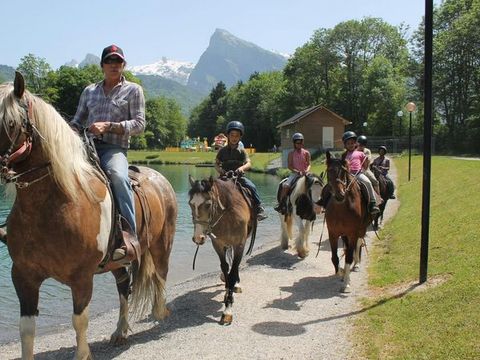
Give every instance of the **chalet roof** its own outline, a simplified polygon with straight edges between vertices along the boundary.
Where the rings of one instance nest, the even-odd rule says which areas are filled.
[[[277,128],[281,128],[295,123],[299,121],[303,118],[316,111],[322,109],[330,113],[335,117],[342,121],[344,125],[348,125],[352,123],[339,115],[328,109],[320,105],[316,105],[316,106],[311,107],[300,112],[288,119],[278,125],[277,124]]]

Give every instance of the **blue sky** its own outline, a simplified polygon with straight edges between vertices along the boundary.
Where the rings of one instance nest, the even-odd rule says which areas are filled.
[[[73,2],[66,0],[34,0],[10,1],[2,2],[2,34],[0,42],[0,64],[17,66],[21,58],[29,53],[44,58],[54,69],[73,59],[81,61],[88,52],[99,56],[104,46],[114,43],[122,47],[130,65],[142,65],[155,62],[163,56],[177,60],[196,62],[208,45],[209,39],[216,28],[222,28],[243,39],[254,43],[266,49],[290,54],[309,39],[316,29],[333,27],[340,22],[352,19],[360,19],[365,16],[378,17],[393,25],[404,23],[414,30],[418,27],[424,13],[425,1],[421,0],[228,0],[181,0],[173,1],[153,0],[117,1],[107,0],[86,0]]]

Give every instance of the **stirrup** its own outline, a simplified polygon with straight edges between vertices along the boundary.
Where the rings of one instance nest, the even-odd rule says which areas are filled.
[[[125,248],[124,247],[120,247],[120,248],[115,249],[112,255],[112,261],[116,262],[125,259],[127,255],[127,252]]]

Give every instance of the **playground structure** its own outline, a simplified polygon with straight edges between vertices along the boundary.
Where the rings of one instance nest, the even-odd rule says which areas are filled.
[[[228,144],[228,139],[222,132],[215,137],[210,147],[208,144],[208,140],[205,136],[202,141],[199,137],[191,138],[187,136],[185,139],[180,142],[180,147],[167,147],[164,151],[171,152],[204,152],[217,151]],[[245,150],[248,154],[252,154],[256,152],[254,147],[245,148]]]

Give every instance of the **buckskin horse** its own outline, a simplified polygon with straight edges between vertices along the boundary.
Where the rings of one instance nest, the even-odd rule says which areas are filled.
[[[280,214],[280,221],[282,230],[280,240],[282,249],[288,249],[290,240],[293,238],[293,222],[294,218],[298,227],[298,234],[295,240],[296,250],[299,257],[304,259],[309,253],[309,243],[308,239],[310,234],[312,224],[316,217],[314,210],[314,203],[320,199],[323,185],[323,181],[319,177],[312,175],[299,177],[287,199],[287,212],[284,214]],[[283,180],[279,185],[279,189],[277,193],[277,198],[282,184]]]
[[[90,359],[91,355],[86,336],[89,318],[88,311],[92,293],[94,274],[109,269],[116,279],[120,302],[119,317],[116,329],[111,336],[111,343],[118,344],[126,343],[129,311],[128,297],[131,289],[131,310],[136,314],[143,314],[151,304],[154,319],[161,319],[168,315],[165,298],[165,285],[168,269],[168,263],[174,237],[177,208],[175,193],[167,180],[156,171],[141,167],[138,176],[143,193],[142,200],[136,191],[136,217],[142,252],[140,265],[136,262],[132,263],[133,281],[130,289],[130,276],[125,267],[115,265],[104,268],[98,267],[109,252],[109,237],[112,225],[112,199],[105,183],[88,160],[83,142],[51,105],[26,91],[23,76],[17,72],[14,83],[0,84],[0,152],[2,168],[1,176],[4,181],[16,186],[16,197],[7,223],[8,233],[7,245],[12,261],[12,278],[20,304],[20,331],[22,351],[22,359],[33,359],[35,328],[35,317],[38,313],[39,289],[45,279],[52,278],[70,287],[73,300],[73,326],[76,332],[77,347],[75,359]]]
[[[224,300],[225,308],[219,323],[226,325],[231,324],[233,317],[232,309],[233,301],[233,293],[242,291],[237,285],[240,281],[239,272],[239,266],[242,259],[247,238],[251,236],[250,244],[247,254],[251,252],[255,239],[257,222],[256,215],[252,213],[247,199],[236,187],[235,179],[210,179],[196,180],[189,176],[191,187],[189,194],[189,204],[191,208],[194,228],[193,242],[199,245],[204,244],[208,237],[212,239],[212,244],[220,260],[220,265],[226,289]],[[233,251],[233,259],[230,266],[227,260],[227,254]]]
[[[350,174],[348,161],[341,159],[336,159],[327,151],[326,156],[327,174],[328,184],[332,195],[326,206],[325,213],[325,217],[329,235],[329,239],[331,250],[331,259],[335,269],[335,274],[340,275],[338,252],[338,240],[340,236],[343,241],[345,252],[345,265],[343,277],[342,292],[350,292],[350,273],[352,264],[356,265],[360,262],[362,241],[358,241],[365,236],[368,227],[371,222],[371,217],[367,210],[367,203],[363,200],[360,186],[360,182],[356,180],[354,176]]]

